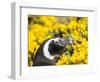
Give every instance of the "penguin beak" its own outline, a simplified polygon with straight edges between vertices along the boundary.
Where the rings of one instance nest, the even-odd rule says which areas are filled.
[[[74,38],[66,38],[62,40],[64,45],[68,44],[72,44],[74,40]]]

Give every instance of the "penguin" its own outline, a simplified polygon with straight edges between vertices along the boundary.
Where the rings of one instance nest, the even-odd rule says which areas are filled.
[[[72,43],[74,39],[72,38],[67,38],[63,39],[58,37],[54,38],[51,38],[44,41],[43,42],[38,49],[33,59],[33,66],[45,66],[52,65],[56,65],[55,58],[56,57],[60,56],[60,54],[62,54],[66,49],[66,45],[68,44],[72,44]]]

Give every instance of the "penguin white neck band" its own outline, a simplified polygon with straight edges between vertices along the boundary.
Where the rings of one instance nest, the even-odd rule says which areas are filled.
[[[53,56],[51,55],[48,50],[49,46],[49,43],[53,40],[55,39],[51,39],[49,40],[48,40],[44,46],[43,50],[44,54],[45,57],[50,60],[54,60],[54,59],[56,56],[57,55]]]

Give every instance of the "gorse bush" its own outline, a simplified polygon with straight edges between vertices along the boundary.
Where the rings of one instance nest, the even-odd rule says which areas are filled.
[[[66,16],[68,17],[60,16],[37,16],[29,15],[28,18],[28,66],[32,66],[33,62],[32,61],[34,57],[37,50],[43,41],[49,38],[58,37],[64,38],[69,37],[73,37],[75,39],[72,45],[73,46],[68,45],[66,46],[66,50],[62,55],[57,58],[55,58],[56,64],[58,65],[69,64],[67,65],[71,64],[69,65],[76,64],[87,64],[88,62],[88,18],[86,17],[78,17]]]

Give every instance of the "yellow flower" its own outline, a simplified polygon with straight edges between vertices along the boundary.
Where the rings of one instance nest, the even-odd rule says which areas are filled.
[[[36,42],[30,42],[28,43],[29,47],[28,45],[29,48],[28,48],[31,53],[32,51],[32,54],[37,47],[38,46]]]
[[[77,21],[73,20],[68,24],[68,28],[71,29],[76,29],[77,25],[78,25]]]

